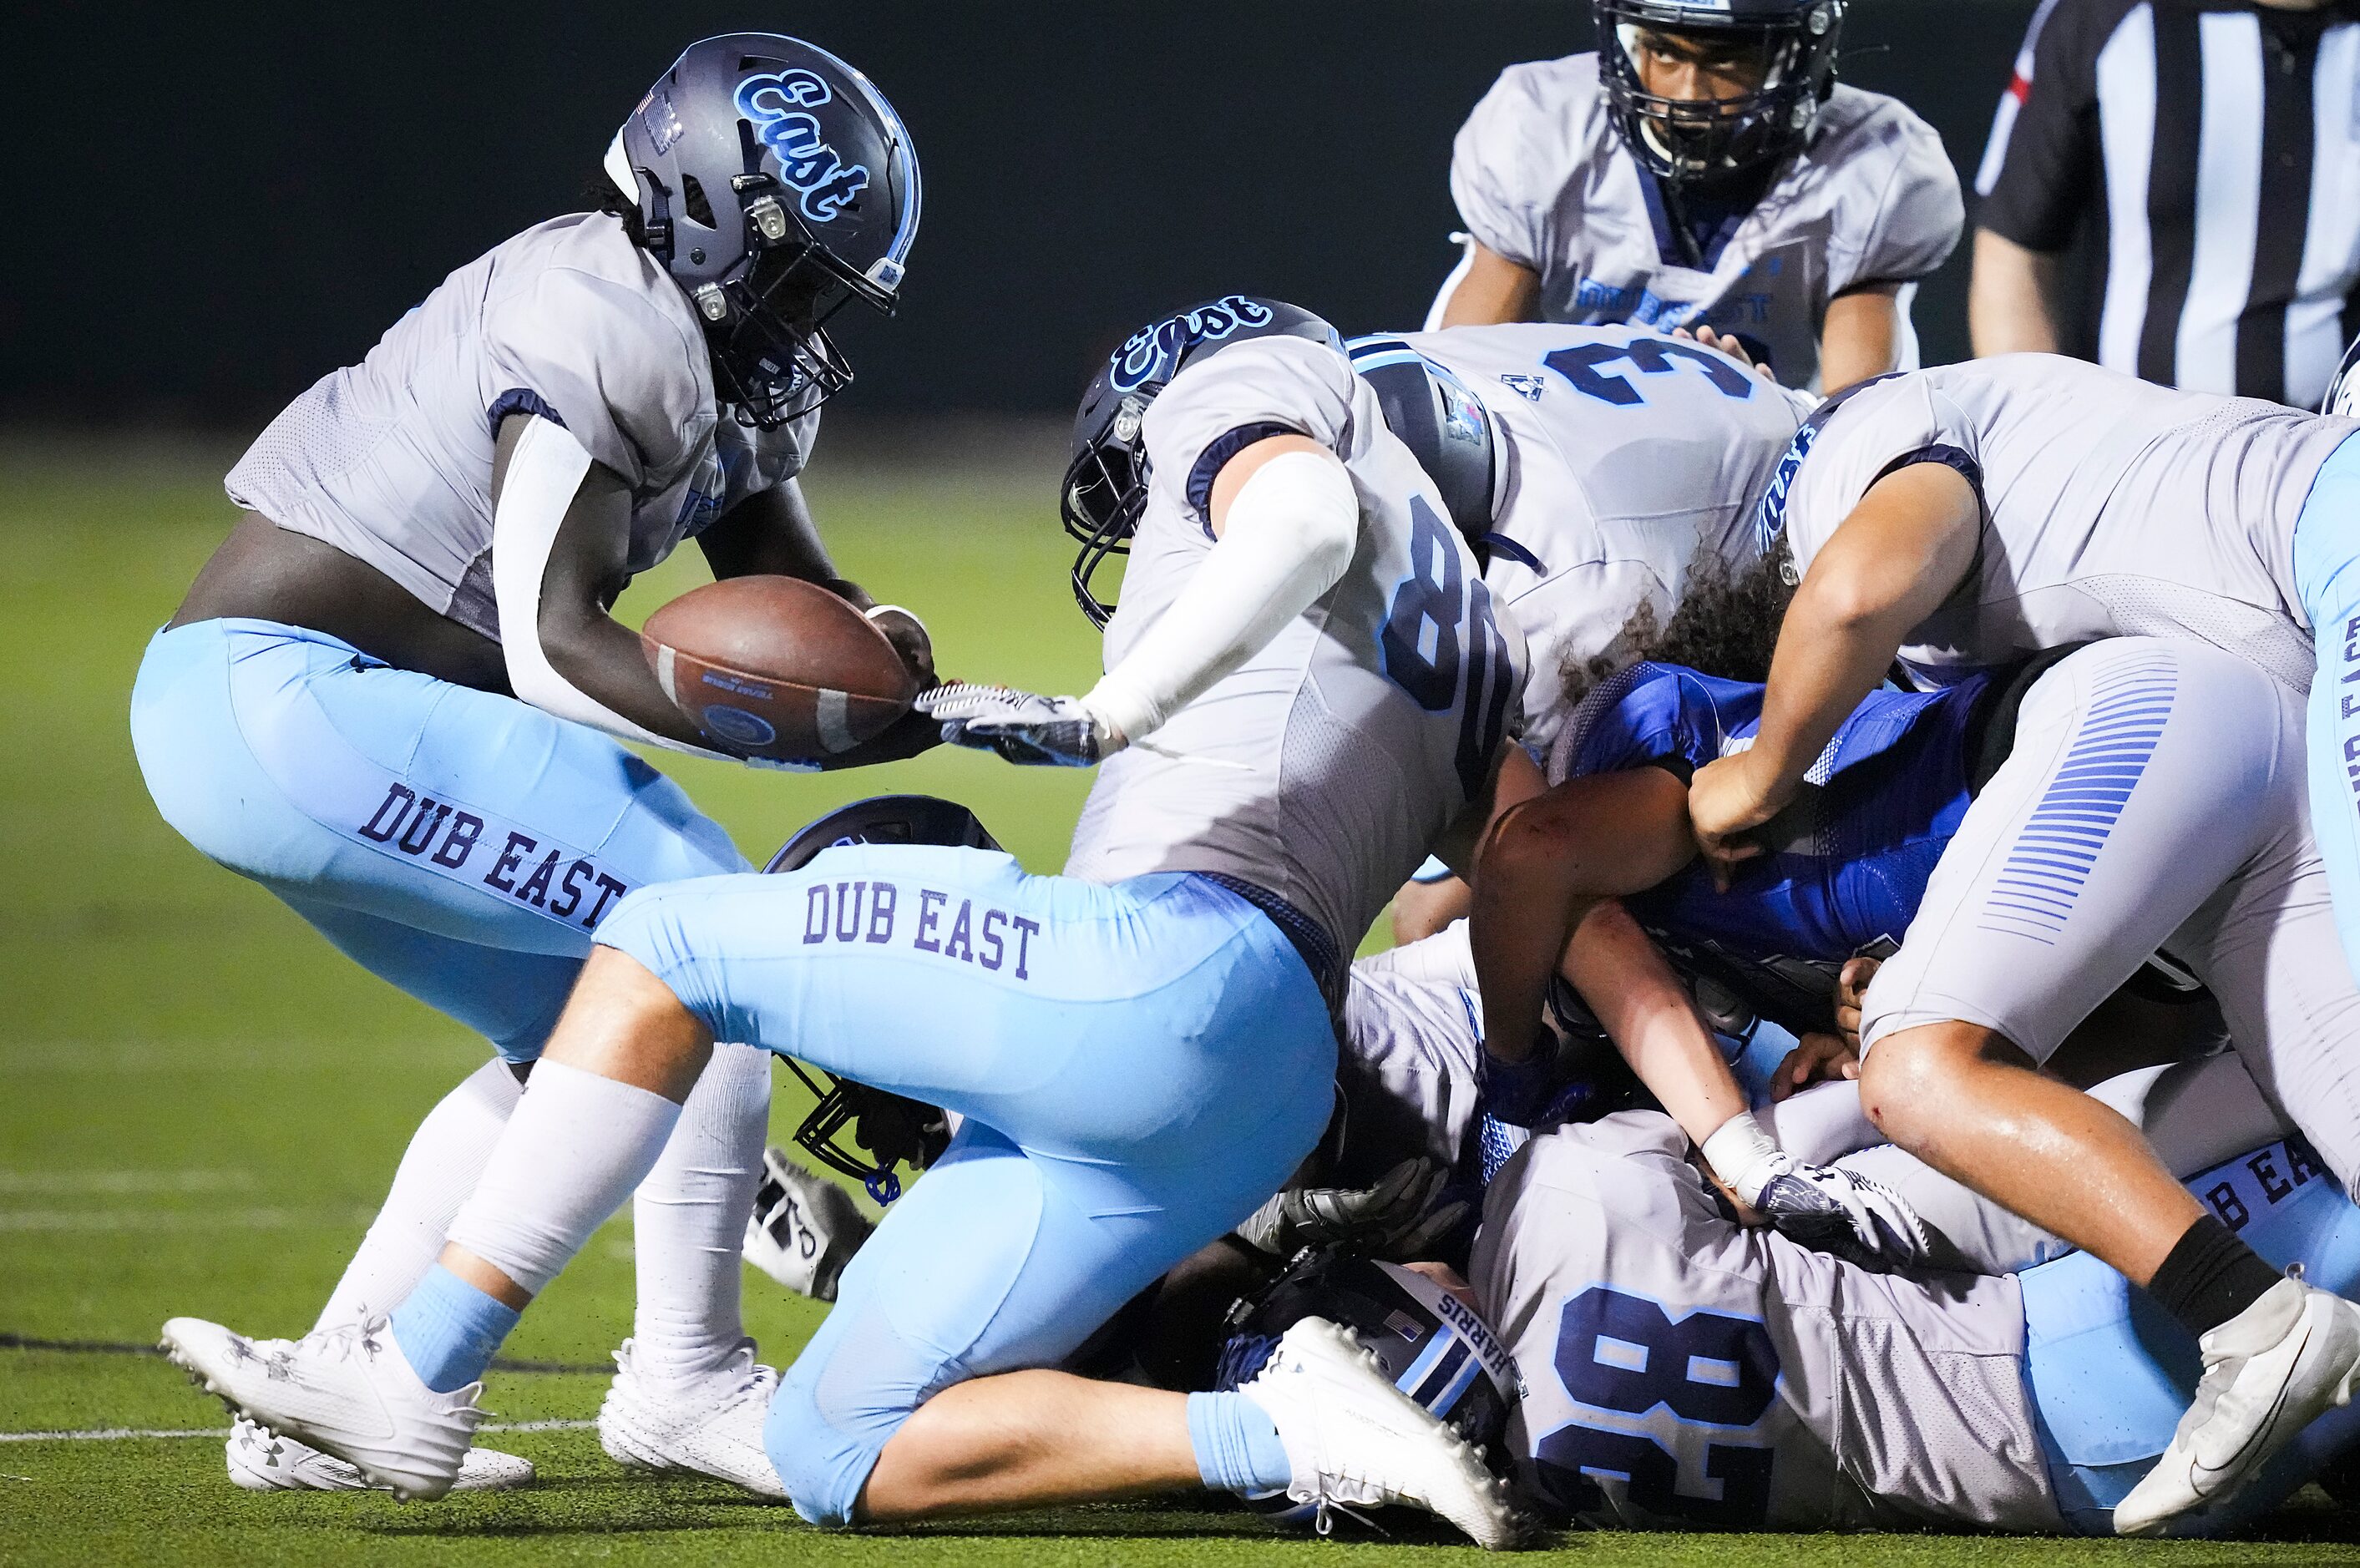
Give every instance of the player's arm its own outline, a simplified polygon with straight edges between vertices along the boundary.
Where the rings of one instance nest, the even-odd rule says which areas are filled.
[[[1148,736],[1182,707],[1244,663],[1340,580],[1357,550],[1360,517],[1357,490],[1336,453],[1302,435],[1267,437],[1243,448],[1224,464],[1212,484],[1206,521],[1216,541],[1185,588],[1123,659],[1082,697],[1052,699],[978,687],[945,688],[921,700],[927,712],[944,722],[945,740],[999,750],[1011,760],[1084,767]]]
[[[821,539],[798,480],[792,479],[747,497],[698,536],[699,545],[717,579],[751,575],[784,575],[813,583],[844,598],[867,614],[893,644],[923,686],[932,684],[934,676],[930,635],[913,614],[897,605],[879,605],[859,583],[841,576]]]
[[[2060,262],[2057,255],[2032,250],[1987,228],[1977,229],[1974,242],[1969,307],[1972,348],[1976,358],[2019,352],[2058,353],[2060,336],[2054,302]]]
[[[1822,393],[1830,397],[1853,385],[1896,369],[1904,340],[1898,284],[1871,284],[1856,288],[1830,300],[1823,321],[1819,355]]]
[[[627,583],[631,499],[626,481],[596,462],[562,425],[519,413],[503,420],[497,436],[492,488],[494,584],[508,674],[517,698],[561,717],[588,724],[625,739],[722,756],[666,696],[643,654],[638,635],[611,618],[610,608]]]
[[[1873,485],[1814,560],[1786,614],[1774,653],[1757,741],[1748,751],[1716,760],[1697,772],[1688,792],[1688,810],[1699,849],[1724,887],[1732,866],[1761,851],[1743,837],[1791,801],[1808,769],[1847,716],[1884,679],[1906,637],[1948,598],[1973,567],[1982,521],[1981,495],[1965,476],[1943,463],[1919,461],[1889,474]]]
[[[1431,324],[1438,328],[1524,322],[1536,320],[1541,281],[1535,270],[1508,259],[1470,237],[1467,256],[1436,305]]]
[[[1511,1065],[1527,1060],[1541,1034],[1546,992],[1575,930],[1601,902],[1653,888],[1695,857],[1682,780],[1663,768],[1643,768],[1572,779],[1504,812],[1485,837],[1475,869],[1470,937],[1484,1013],[1486,1051]]]

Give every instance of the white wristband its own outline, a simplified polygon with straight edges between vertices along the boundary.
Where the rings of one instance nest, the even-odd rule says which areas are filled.
[[[1710,1169],[1750,1207],[1756,1206],[1763,1188],[1792,1164],[1749,1111],[1733,1116],[1699,1147]]]

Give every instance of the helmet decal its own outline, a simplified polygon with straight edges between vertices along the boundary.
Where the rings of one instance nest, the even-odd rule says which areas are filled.
[[[1112,355],[1111,385],[1126,392],[1151,382],[1168,380],[1186,351],[1199,343],[1220,341],[1242,330],[1270,325],[1274,315],[1266,304],[1246,296],[1231,294],[1167,319],[1133,333]]]
[[[780,72],[749,76],[739,82],[735,93],[736,107],[753,124],[756,137],[777,158],[786,182],[799,193],[803,215],[814,222],[831,222],[870,181],[870,171],[865,164],[847,164],[825,137],[816,117],[805,111],[832,101],[834,92],[824,79],[808,69],[793,68]]]

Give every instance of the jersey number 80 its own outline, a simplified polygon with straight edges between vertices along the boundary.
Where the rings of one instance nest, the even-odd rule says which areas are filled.
[[[1514,680],[1513,654],[1498,626],[1488,588],[1479,578],[1465,572],[1459,539],[1423,496],[1410,497],[1412,572],[1395,589],[1380,640],[1382,670],[1427,713],[1463,705],[1454,762],[1465,796],[1471,800],[1481,792],[1504,732]]]

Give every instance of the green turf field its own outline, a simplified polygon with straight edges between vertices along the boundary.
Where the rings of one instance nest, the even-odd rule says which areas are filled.
[[[541,1486],[506,1497],[400,1507],[376,1496],[251,1497],[226,1486],[215,1441],[156,1435],[21,1440],[24,1433],[219,1430],[223,1413],[158,1358],[129,1353],[180,1312],[276,1334],[307,1328],[421,1116],[484,1055],[480,1042],[348,964],[268,895],[202,860],[155,817],[133,763],[124,716],[141,647],[232,519],[212,461],[2,445],[0,452],[0,1564],[379,1562],[499,1564],[610,1557],[656,1563],[1220,1563],[1431,1559],[1438,1535],[1347,1545],[1282,1541],[1235,1511],[1098,1508],[955,1529],[823,1536],[721,1486],[628,1479],[577,1423],[497,1438],[542,1466]],[[946,471],[920,454],[901,469],[821,470],[812,494],[846,570],[929,619],[945,670],[1065,691],[1087,683],[1096,647],[1064,587],[1069,549],[1049,513],[1054,472],[988,463]],[[1953,1538],[1565,1537],[1563,1551],[1586,1561],[1705,1564],[2133,1561],[2196,1563],[2360,1561],[2360,1522],[2311,1494],[2259,1542],[2172,1546],[1993,1541]],[[686,785],[759,857],[803,822],[837,802],[890,789],[922,789],[967,800],[1032,868],[1055,867],[1087,779],[940,752],[868,775],[803,779],[670,758]],[[530,1313],[508,1354],[537,1362],[595,1367],[628,1328],[630,1236],[627,1220],[612,1225]],[[604,1379],[589,1371],[498,1374],[486,1399],[503,1422],[582,1423],[595,1412]],[[749,1275],[748,1316],[770,1360],[790,1357],[816,1312]],[[685,561],[637,590],[626,605],[641,613],[695,580]]]

